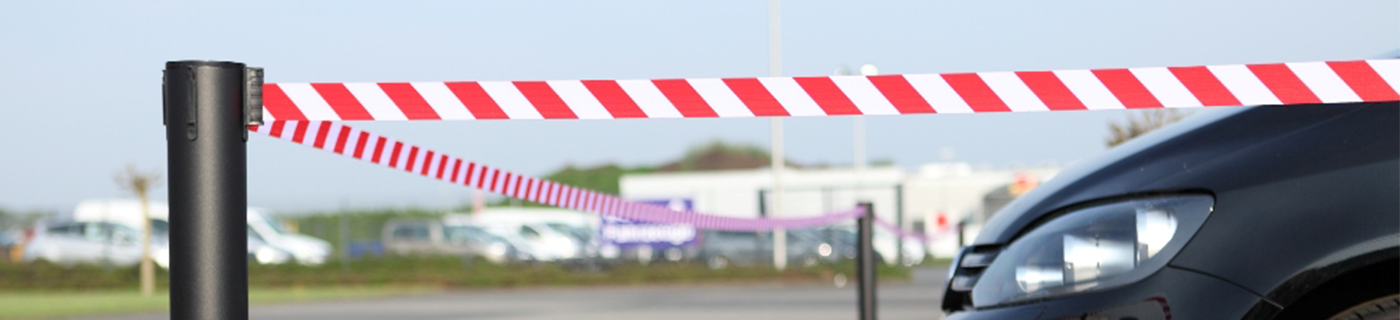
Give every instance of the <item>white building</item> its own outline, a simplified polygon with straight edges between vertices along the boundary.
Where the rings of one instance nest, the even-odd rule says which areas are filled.
[[[772,176],[769,169],[638,174],[624,175],[619,182],[623,198],[639,200],[690,199],[695,211],[708,214],[750,218],[773,215]],[[848,168],[803,169],[787,168],[783,176],[784,182],[783,213],[779,217],[807,217],[854,208],[862,200],[873,202],[876,215],[894,221],[896,213],[896,188],[904,179],[905,173],[897,167],[874,167],[867,169],[863,175],[857,175],[856,170]]]
[[[906,216],[919,223],[909,223],[906,227],[912,229],[916,226],[923,226],[924,232],[930,237],[929,252],[936,257],[952,257],[959,248],[955,225],[959,222],[965,222],[964,241],[971,242],[986,219],[993,214],[985,205],[986,196],[1000,188],[1008,188],[1019,179],[1026,180],[1032,184],[1048,180],[1061,170],[1056,167],[1013,169],[976,169],[965,163],[935,163],[922,166],[919,171],[906,177],[904,185]],[[940,219],[945,225],[939,225]]]
[[[929,252],[937,257],[951,257],[957,250],[956,230],[951,227],[961,220],[969,223],[965,240],[969,241],[988,214],[983,212],[984,195],[1020,180],[1044,181],[1059,172],[1059,168],[1007,169],[976,169],[965,163],[935,163],[922,166],[916,173],[908,173],[897,167],[889,166],[868,168],[862,173],[851,167],[802,169],[787,168],[783,175],[784,193],[782,217],[806,217],[853,208],[858,202],[869,201],[874,205],[875,214],[886,221],[902,221],[906,230],[922,229],[930,237]],[[750,218],[773,215],[772,177],[770,169],[762,169],[669,173],[627,174],[620,180],[621,194],[624,198],[635,200],[685,199],[691,201],[695,211],[708,214]],[[937,221],[947,222],[941,227]]]

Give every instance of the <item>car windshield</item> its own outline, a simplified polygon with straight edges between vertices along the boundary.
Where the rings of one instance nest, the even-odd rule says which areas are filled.
[[[153,235],[162,236],[169,234],[169,222],[164,220],[151,219],[152,233]]]
[[[576,238],[585,240],[589,239],[588,233],[580,228],[574,228],[562,223],[547,223],[546,225],[551,229],[557,232],[572,236]]]
[[[798,230],[793,230],[789,232],[793,237],[804,241],[815,242],[827,242],[827,237],[826,233],[822,230],[808,229],[800,229]]]
[[[575,235],[584,240],[590,240],[593,238],[593,234],[592,230],[591,230],[586,227],[574,227],[570,229],[573,230]]]
[[[271,235],[265,235],[271,237],[276,237],[276,235],[282,235],[289,234],[289,232],[285,231],[276,221],[268,219],[264,216],[262,219],[250,220],[249,224],[259,224],[268,228],[272,230],[273,234]],[[255,230],[258,228],[254,228]]]
[[[443,228],[444,236],[446,239],[454,241],[486,242],[501,241],[495,236],[490,234],[483,229],[475,226],[447,226]]]
[[[258,241],[265,242],[266,240],[261,237],[251,226],[247,226],[247,234],[248,238],[254,239]]]

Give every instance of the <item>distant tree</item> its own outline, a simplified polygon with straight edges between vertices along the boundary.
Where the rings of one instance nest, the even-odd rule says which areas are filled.
[[[140,264],[140,273],[141,291],[144,296],[153,296],[155,284],[153,262],[151,258],[151,232],[152,226],[149,218],[149,192],[160,185],[161,177],[159,171],[145,172],[140,171],[133,165],[128,165],[124,171],[119,171],[115,177],[117,184],[122,188],[138,197],[141,208],[141,215],[145,217],[142,230],[142,258]]]
[[[725,170],[750,169],[768,167],[771,163],[771,156],[765,148],[759,146],[744,144],[728,144],[721,141],[714,141],[707,144],[692,148],[680,159],[658,166],[655,171],[662,172],[679,172]]]
[[[874,167],[887,167],[894,166],[895,164],[894,160],[886,158],[880,158],[882,159],[877,159],[869,161],[869,166]]]
[[[543,177],[548,180],[617,196],[620,192],[620,177],[625,174],[632,173],[643,173],[655,171],[650,166],[639,166],[627,168],[614,164],[607,164],[594,167],[581,168],[570,164]]]
[[[0,231],[7,230],[15,226],[15,224],[18,219],[17,215],[8,211],[3,208],[0,208]]]
[[[1107,146],[1112,147],[1123,143],[1134,138],[1176,122],[1185,118],[1186,114],[1181,113],[1174,109],[1152,109],[1136,113],[1136,116],[1130,113],[1124,123],[1109,123],[1110,134],[1106,141]]]

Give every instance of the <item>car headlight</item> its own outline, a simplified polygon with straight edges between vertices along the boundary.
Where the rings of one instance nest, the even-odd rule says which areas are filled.
[[[487,247],[486,251],[489,257],[506,257],[509,250],[509,248],[506,244],[498,242],[491,242]]]
[[[1000,253],[981,275],[972,291],[972,302],[977,308],[1120,286],[1138,281],[1160,269],[1179,251],[1204,222],[1212,210],[1214,198],[1204,195],[1184,195],[1141,199],[1092,206],[1071,211],[1040,225],[1016,240]]]
[[[266,246],[264,246],[256,250],[255,255],[257,262],[261,264],[278,264],[283,263],[290,259],[290,256],[285,252]]]

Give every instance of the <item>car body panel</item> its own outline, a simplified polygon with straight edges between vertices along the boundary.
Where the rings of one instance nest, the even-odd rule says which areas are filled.
[[[142,251],[139,232],[124,225],[101,222],[69,222],[42,225],[27,244],[22,260],[27,261],[44,260],[62,265],[85,264],[108,264],[120,266],[127,266],[139,263]],[[152,251],[158,262],[160,253],[164,252],[166,242],[163,237],[152,238]]]
[[[314,265],[322,263],[330,256],[332,246],[324,240],[280,230],[264,208],[249,207],[247,212],[249,232],[277,250],[293,255],[296,261],[303,264]],[[82,201],[76,206],[71,218],[76,221],[99,222],[110,222],[139,229],[143,227],[140,201],[129,199],[90,199]],[[157,235],[168,231],[169,209],[167,203],[152,201],[147,204],[147,216],[152,223]]]
[[[765,232],[761,233],[751,232],[719,231],[710,230],[703,233],[698,252],[698,258],[705,262],[714,257],[723,257],[734,265],[743,266],[763,265],[772,263],[773,244],[772,233]],[[795,230],[796,234],[789,234],[785,239],[787,260],[790,264],[800,266],[808,266],[823,261],[834,261],[835,255],[825,258],[819,253],[819,248],[823,243],[818,237],[811,234],[814,230]]]
[[[446,224],[437,220],[415,219],[395,219],[385,223],[380,240],[387,253],[402,255],[452,255],[468,257],[481,257],[493,263],[505,263],[517,260],[514,247],[506,240],[496,236],[477,226],[466,224]]]
[[[1000,320],[1021,319],[1179,319],[1207,320],[1239,319],[1249,313],[1259,298],[1250,292],[1214,277],[1190,271],[1168,267],[1133,285],[1106,290],[1066,296],[1043,301],[969,312],[957,312],[950,315],[947,320],[996,319]]]
[[[1397,242],[1384,243],[1400,231],[1400,103],[1356,103],[1307,106],[1236,108],[1199,115],[1114,148],[1099,157],[1077,165],[1016,200],[995,215],[982,230],[973,244],[992,247],[1005,245],[1040,224],[1083,204],[1155,194],[1188,192],[1213,194],[1217,202],[1210,218],[1168,265],[1217,278],[1257,297],[1265,296],[1307,272],[1364,254],[1372,247],[1394,251]],[[1268,301],[1285,305],[1288,301]]]
[[[248,219],[248,225],[266,242],[272,246],[292,254],[298,263],[308,265],[318,265],[324,263],[329,257],[333,248],[328,242],[313,237],[287,232],[278,227],[276,222],[261,208],[249,208],[247,215]]]

